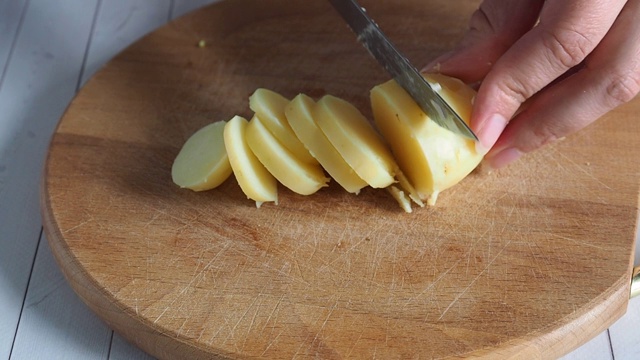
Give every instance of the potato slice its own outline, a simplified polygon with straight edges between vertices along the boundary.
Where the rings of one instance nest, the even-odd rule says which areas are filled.
[[[239,116],[234,116],[227,124],[224,129],[224,141],[227,151],[230,163],[237,181],[243,191],[248,198],[254,200],[258,208],[264,202],[268,202],[272,201],[277,203],[277,181],[267,170],[253,153],[246,142],[245,135],[247,131],[248,123],[246,119]]]
[[[309,195],[314,193],[326,185],[329,180],[324,174],[323,170],[320,165],[315,165],[304,162],[295,157],[290,151],[283,146],[265,126],[258,115],[254,115],[247,128],[246,135],[246,139],[249,146],[253,152],[270,173],[282,184],[294,192],[303,195]]]
[[[394,175],[394,170],[397,166],[389,150],[367,119],[351,104],[344,100],[330,95],[326,95],[318,101],[314,116],[319,127],[348,164],[353,168],[357,175],[374,188],[384,188],[395,182]]]
[[[413,185],[402,171],[399,167],[396,171],[396,179],[398,180],[397,187],[403,191],[409,199],[411,199],[413,202],[421,207],[426,206],[420,197],[419,194]]]
[[[412,208],[410,199],[404,191],[393,185],[389,185],[386,189],[397,202],[400,207],[407,213],[412,213]]]
[[[401,169],[413,185],[422,199],[433,205],[439,193],[456,184],[470,173],[480,162],[483,156],[476,152],[474,141],[456,134],[439,126],[427,116],[409,95],[394,81],[392,80],[371,89],[371,100],[375,123],[391,147]],[[430,74],[424,76],[461,117],[465,121],[469,121],[475,92],[459,80],[439,74]]]
[[[264,125],[275,137],[286,148],[296,157],[302,161],[312,164],[318,164],[318,162],[309,152],[293,131],[288,122],[285,115],[285,109],[290,101],[283,96],[273,91],[267,89],[259,88],[250,96],[250,109],[256,113]]]
[[[187,188],[196,191],[202,191],[212,189],[218,186],[223,182],[231,175],[232,171],[225,147],[223,137],[223,133],[225,126],[225,121],[220,121],[208,125],[202,128],[190,136],[184,144],[174,161],[171,172],[173,182],[182,188]]]
[[[303,94],[298,94],[287,106],[285,112],[286,117],[291,127],[297,136],[333,179],[341,185],[347,192],[358,194],[361,189],[368,184],[359,177],[330,142],[322,131],[317,125],[313,115],[316,105],[313,99],[308,96]]]

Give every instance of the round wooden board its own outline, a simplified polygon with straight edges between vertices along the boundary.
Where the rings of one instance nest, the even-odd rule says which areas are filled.
[[[385,191],[366,189],[358,196],[348,194],[335,184],[310,197],[297,196],[281,186],[278,205],[266,204],[259,209],[243,195],[233,177],[216,190],[198,193],[177,188],[170,179],[171,163],[184,142],[198,127],[239,114],[249,118],[248,97],[257,87],[267,87],[293,98],[299,91],[317,97],[328,92],[351,101],[369,117],[368,89],[388,78],[325,1],[235,0],[215,4],[157,30],[116,57],[85,86],[66,112],[52,141],[43,184],[43,212],[45,231],[59,264],[78,295],[116,331],[154,356],[170,359],[239,358],[442,358],[481,357],[554,358],[569,351],[602,331],[623,314],[627,305],[638,204],[640,164],[638,102],[630,103],[580,133],[527,157],[509,168],[488,175],[474,174],[441,196],[436,207],[404,214]],[[374,18],[414,63],[425,63],[457,42],[477,1],[408,0],[400,2],[362,1]]]

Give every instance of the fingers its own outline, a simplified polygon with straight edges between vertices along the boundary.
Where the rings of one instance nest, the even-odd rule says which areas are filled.
[[[471,127],[479,137],[481,148],[490,149],[507,125],[508,121],[525,101],[575,66],[581,63],[596,47],[608,32],[626,2],[622,0],[601,1],[597,0],[575,0],[571,1],[549,1],[544,3],[541,11],[539,24],[524,35],[507,51],[499,59],[485,77],[478,91],[471,120]]]
[[[440,72],[460,79],[467,83],[474,83],[482,80],[495,62],[501,56],[524,34],[532,28],[537,19],[544,0],[523,0],[519,1],[501,0],[487,0],[482,3],[477,11],[471,17],[469,30],[456,49],[444,54],[433,61],[422,70],[427,72],[432,71]]]
[[[629,0],[610,30],[584,62],[584,66],[574,74],[548,88],[533,98],[530,105],[510,122],[491,151],[485,158],[486,163],[493,168],[502,167],[516,159],[523,153],[534,150],[550,142],[584,128],[601,116],[619,105],[629,101],[640,91],[640,30],[640,24],[637,20],[640,13],[640,0]]]

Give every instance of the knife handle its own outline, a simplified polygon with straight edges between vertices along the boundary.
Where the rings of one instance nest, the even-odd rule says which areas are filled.
[[[640,266],[634,268],[632,276],[631,283],[630,298],[633,298],[639,295],[640,295]]]

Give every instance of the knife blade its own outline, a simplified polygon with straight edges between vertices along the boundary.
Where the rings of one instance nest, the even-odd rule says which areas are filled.
[[[369,52],[392,76],[398,84],[406,90],[426,114],[439,125],[451,131],[477,141],[477,137],[469,127],[451,107],[431,86],[422,76],[416,68],[396,48],[367,13],[365,9],[358,4],[356,0],[328,0],[342,17],[357,36],[358,41],[362,43]]]

